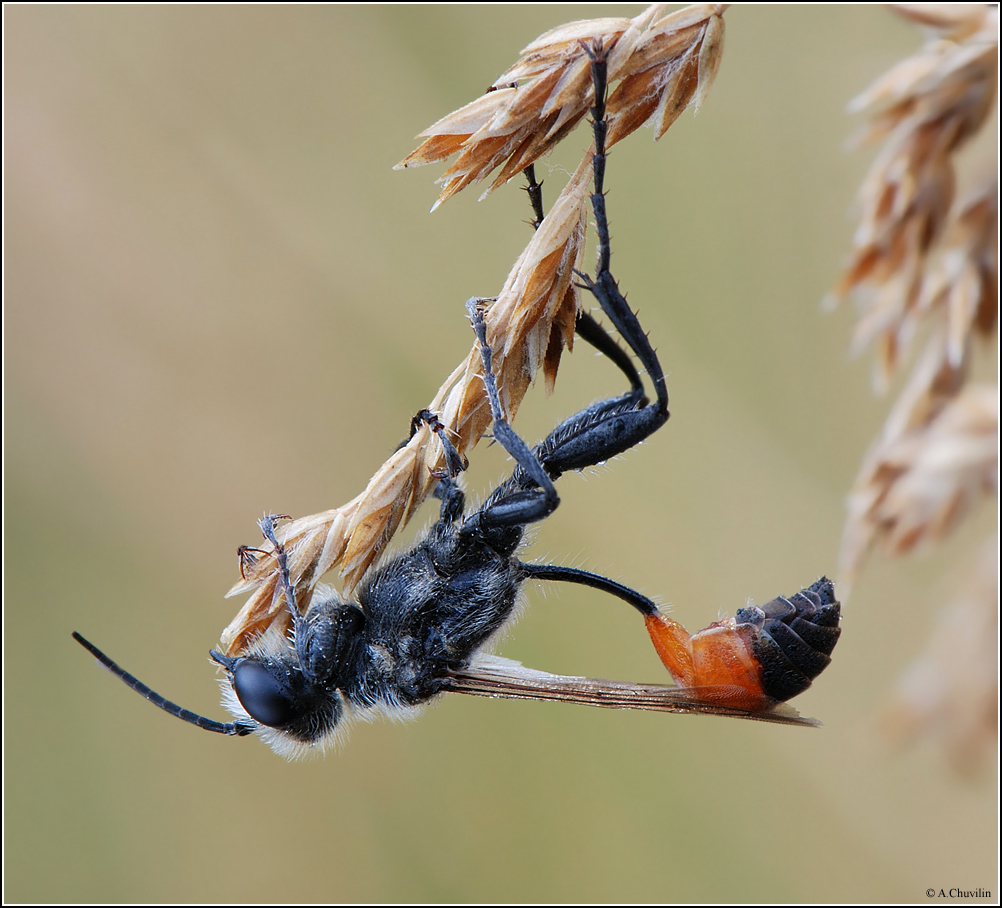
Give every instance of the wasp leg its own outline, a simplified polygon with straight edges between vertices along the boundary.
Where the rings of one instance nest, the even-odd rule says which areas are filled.
[[[296,600],[288,566],[287,554],[284,545],[278,541],[274,531],[274,523],[279,518],[275,515],[268,514],[258,522],[263,536],[272,544],[279,570],[279,582],[288,608],[293,619],[294,633],[299,631],[302,619]]]
[[[305,676],[312,679],[322,675],[318,670],[324,663],[324,644],[317,646],[317,639],[323,639],[323,634],[338,633],[340,625],[318,625],[309,621],[299,610],[288,566],[288,560],[285,546],[277,540],[274,530],[274,522],[277,518],[273,515],[267,515],[258,522],[263,535],[273,545],[279,570],[279,583],[292,618],[292,637],[297,660]],[[213,657],[232,672],[236,670],[238,661],[213,653]],[[327,672],[335,663],[326,658]],[[333,646],[328,640],[327,653],[334,651]],[[350,615],[347,620],[357,622],[357,615]],[[236,682],[239,697],[239,682]]]
[[[598,321],[582,309],[578,314],[575,328],[578,335],[614,363],[624,374],[630,382],[632,392],[636,393],[646,403],[642,382],[639,373],[630,357]]]
[[[524,187],[529,198],[533,213],[532,227],[537,230],[541,225],[545,216],[542,197],[542,181],[537,181],[535,175],[534,165],[530,164],[523,172],[527,180],[528,185]]]
[[[642,441],[663,425],[669,417],[668,405],[669,401],[664,373],[658,358],[635,314],[628,304],[610,270],[611,245],[604,190],[607,122],[606,116],[607,68],[605,47],[599,42],[584,48],[591,61],[595,100],[592,113],[595,148],[593,160],[594,191],[590,197],[595,218],[599,249],[598,264],[594,279],[579,272],[584,287],[590,291],[629,347],[638,358],[654,385],[656,402],[648,403],[636,369],[611,337],[585,312],[578,318],[577,327],[579,334],[615,362],[629,379],[632,388],[626,395],[611,402],[606,419],[598,421],[588,430],[594,441],[586,437],[577,437],[576,449],[587,449],[591,443],[603,460],[625,451]],[[554,451],[554,465],[559,469],[571,469],[580,466],[578,457],[562,458]]]
[[[442,502],[440,509],[439,521],[449,524],[453,523],[461,516],[465,509],[465,494],[452,477],[443,477],[439,481],[432,494]]]
[[[425,422],[439,438],[442,445],[447,467],[443,474],[433,473],[439,480],[433,494],[442,501],[439,520],[448,523],[454,522],[465,511],[465,496],[454,478],[468,468],[468,459],[460,454],[446,434],[446,429],[435,413],[423,408],[411,421],[411,433],[412,437],[420,422]]]
[[[415,434],[422,424],[426,424],[438,437],[442,445],[446,466],[446,471],[444,475],[453,478],[468,468],[468,460],[460,454],[448,437],[446,428],[435,413],[427,409],[422,409],[411,419],[408,437],[398,445],[397,450],[403,448]]]
[[[500,527],[522,525],[544,519],[560,502],[552,481],[566,471],[598,464],[630,449],[661,427],[669,418],[667,389],[664,373],[657,356],[632,309],[628,305],[610,271],[610,239],[604,192],[607,123],[606,118],[607,65],[604,45],[599,42],[584,48],[591,61],[595,100],[592,115],[596,149],[593,159],[594,192],[590,195],[599,241],[599,261],[594,280],[586,275],[579,275],[642,365],[655,386],[656,400],[653,404],[646,398],[639,372],[613,338],[585,312],[578,318],[577,329],[583,338],[612,359],[630,380],[631,390],[620,396],[596,403],[564,421],[532,451],[509,425],[501,408],[480,301],[472,299],[466,304],[477,336],[484,365],[484,380],[494,422],[494,436],[518,463],[512,478],[497,488],[481,509],[465,521],[463,530],[470,533],[483,526]],[[527,173],[534,212],[538,217],[536,185],[533,174]]]
[[[630,383],[631,390],[643,397],[643,386],[638,372],[629,356],[591,315],[582,309],[578,312],[576,320],[576,333],[584,340],[614,362],[626,376]],[[533,214],[532,227],[538,230],[545,217],[542,195],[543,181],[536,181],[534,165],[529,165],[523,172],[527,181],[525,189],[529,198]]]
[[[408,437],[397,446],[397,451],[406,446],[422,424],[426,424],[438,437],[442,445],[445,462],[445,471],[431,471],[439,481],[434,490],[433,495],[442,501],[439,519],[451,524],[465,510],[465,497],[454,478],[468,468],[468,459],[460,454],[448,437],[446,428],[435,413],[427,409],[422,409],[411,419]]]
[[[637,318],[627,303],[610,271],[610,238],[604,198],[607,70],[605,49],[600,42],[591,47],[583,46],[591,61],[595,101],[592,113],[596,150],[593,159],[594,192],[590,197],[595,217],[599,243],[599,264],[594,281],[579,272],[584,288],[591,292],[631,349],[641,361],[656,388],[657,404],[649,405],[639,372],[630,357],[600,323],[584,310],[579,311],[576,321],[576,334],[611,360],[623,372],[630,384],[630,392],[593,407],[587,419],[573,417],[568,422],[578,427],[572,450],[560,451],[550,448],[547,457],[540,457],[549,474],[554,478],[564,471],[590,465],[610,458],[641,442],[666,422],[669,417],[666,381],[659,360]],[[536,181],[534,168],[531,164],[524,172],[536,230],[544,218],[541,182]]]
[[[484,381],[494,420],[494,436],[518,464],[511,478],[500,485],[476,513],[467,518],[463,528],[466,533],[489,527],[518,526],[544,519],[557,507],[560,501],[552,481],[566,471],[595,465],[623,451],[624,421],[637,414],[637,396],[633,392],[591,405],[562,422],[543,442],[531,450],[511,427],[504,417],[491,364],[492,351],[487,342],[484,315],[474,299],[467,304],[473,326],[477,335],[484,367]]]
[[[505,449],[518,465],[512,479],[498,487],[481,509],[467,519],[462,529],[466,532],[475,532],[483,526],[501,527],[522,525],[544,519],[559,505],[559,497],[551,479],[535,454],[507,422],[501,405],[492,365],[492,350],[487,341],[484,315],[480,300],[473,298],[467,302],[467,308],[480,348],[484,371],[484,382],[493,419],[493,436]]]

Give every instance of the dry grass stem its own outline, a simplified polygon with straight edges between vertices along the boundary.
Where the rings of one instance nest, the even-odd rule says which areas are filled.
[[[927,30],[927,41],[918,53],[898,64],[853,102],[852,108],[871,117],[861,139],[883,143],[860,191],[861,221],[854,238],[851,262],[836,288],[836,297],[854,296],[860,311],[852,347],[858,350],[871,345],[877,347],[876,381],[883,389],[903,366],[915,338],[924,333],[927,341],[876,443],[867,456],[851,493],[840,561],[840,586],[845,591],[874,546],[896,555],[942,539],[979,503],[998,491],[999,386],[967,384],[978,342],[998,335],[998,171],[962,203],[956,203],[956,154],[984,125],[997,100],[998,8],[989,6],[906,5],[896,10]],[[906,683],[920,690],[937,689],[925,709],[906,694],[899,696],[899,728],[915,731],[921,724],[953,735],[958,721],[966,730],[949,745],[954,762],[979,762],[976,748],[995,737],[995,711],[982,691],[972,703],[963,699],[989,675],[993,680],[992,704],[997,702],[997,633],[971,641],[954,624],[963,615],[979,628],[998,625],[997,557],[986,581],[971,585],[925,657],[910,670]]]
[[[458,151],[461,156],[443,178],[445,187],[438,203],[507,161],[492,189],[518,173],[555,145],[594,105],[590,60],[582,42],[601,42],[608,52],[609,82],[620,81],[609,99],[611,145],[654,116],[658,138],[688,105],[698,108],[712,83],[722,51],[724,5],[692,6],[666,16],[663,6],[653,6],[635,19],[606,19],[572,23],[549,32],[527,47],[518,62],[497,80],[495,89],[426,130],[427,141],[398,167],[439,161]],[[486,320],[501,400],[509,419],[513,418],[523,397],[541,369],[547,390],[553,386],[563,348],[572,346],[579,301],[574,272],[583,268],[592,157],[588,152],[511,271]],[[320,577],[340,565],[344,591],[349,594],[397,531],[429,493],[445,463],[442,446],[425,425],[378,470],[360,496],[340,508],[292,521],[276,532],[287,550],[290,574],[300,608],[305,608]],[[454,370],[427,407],[439,417],[460,455],[469,453],[492,422],[483,384],[480,353],[475,345],[463,363]],[[276,559],[266,550],[254,561],[244,560],[241,579],[227,595],[251,594],[222,636],[223,650],[233,656],[276,622],[287,627],[291,621],[277,586]],[[519,80],[529,80],[523,88],[510,87]]]
[[[719,65],[723,39],[722,5],[692,6],[667,16],[663,7],[654,5],[636,19],[607,19],[573,23],[551,31],[527,47],[518,63],[496,81],[497,89],[442,120],[424,134],[430,138],[398,167],[430,163],[460,151],[460,158],[442,180],[447,184],[438,203],[507,160],[495,187],[521,171],[556,144],[594,104],[590,62],[582,42],[601,41],[609,54],[609,82],[620,81],[609,100],[611,144],[656,115],[658,138],[686,106],[701,104]],[[517,261],[486,319],[501,401],[510,420],[540,369],[548,390],[552,388],[563,348],[572,346],[579,301],[574,275],[583,265],[591,170],[589,151]],[[444,464],[442,444],[425,425],[377,471],[362,494],[341,508],[294,520],[277,531],[277,537],[287,550],[290,574],[300,608],[306,607],[321,576],[340,566],[345,594],[350,593],[401,525],[427,496]],[[242,578],[227,595],[251,594],[222,635],[222,647],[230,655],[244,651],[249,641],[276,623],[286,628],[291,621],[278,588],[275,556],[266,549],[255,559],[242,561]],[[492,421],[484,390],[479,350],[474,346],[464,362],[453,371],[427,408],[438,415],[460,455],[471,451]],[[526,87],[510,87],[519,80],[529,80]]]
[[[584,117],[594,103],[589,59],[582,46],[601,42],[608,52],[608,85],[619,83],[608,98],[609,147],[649,121],[655,125],[655,139],[660,138],[688,105],[698,110],[714,80],[722,54],[725,4],[694,5],[667,15],[664,5],[651,6],[635,19],[613,18],[571,22],[546,33],[524,49],[518,62],[495,81],[488,93],[430,126],[419,135],[426,140],[396,167],[413,167],[440,161],[458,153],[459,157],[437,182],[444,185],[434,208],[472,182],[480,182],[500,165],[501,171],[484,195],[513,178],[553,148]]]
[[[529,386],[541,368],[548,388],[552,386],[563,347],[572,345],[579,295],[573,272],[583,267],[591,156],[585,158],[515,264],[486,321],[502,403],[511,419]],[[340,508],[294,520],[278,530],[276,535],[287,549],[290,573],[300,607],[306,607],[318,580],[340,564],[345,591],[350,592],[386,545],[400,524],[410,516],[436,483],[434,473],[444,469],[442,445],[425,425],[376,472],[362,494]],[[459,453],[466,455],[492,423],[482,379],[483,366],[477,345],[452,373],[427,407],[438,415]],[[277,621],[287,626],[290,618],[278,588],[275,555],[267,551],[253,562],[244,564],[243,577],[227,595],[252,594],[222,635],[222,645],[229,654],[242,652],[249,641]]]

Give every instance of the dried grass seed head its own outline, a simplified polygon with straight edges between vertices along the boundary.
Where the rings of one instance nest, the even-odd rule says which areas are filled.
[[[933,36],[919,52],[894,67],[851,103],[850,109],[871,117],[859,140],[884,142],[859,192],[860,222],[853,240],[852,258],[835,291],[837,297],[855,295],[861,312],[852,347],[858,351],[876,342],[879,351],[877,380],[883,387],[896,370],[915,333],[930,258],[948,227],[955,196],[955,154],[983,125],[995,102],[997,85],[998,8],[972,7],[965,10],[902,10],[903,14],[933,28]]]
[[[548,388],[552,387],[563,346],[572,344],[579,292],[572,275],[583,266],[591,156],[585,158],[513,267],[498,298],[486,314],[488,340],[494,350],[493,365],[504,409],[511,419],[531,383],[541,368]],[[324,574],[340,565],[344,590],[349,594],[386,546],[398,527],[409,518],[433,487],[444,464],[443,448],[427,427],[423,427],[378,470],[361,495],[340,508],[294,520],[276,532],[287,549],[290,574],[301,610],[306,608],[314,588]],[[470,452],[492,423],[483,383],[483,366],[478,347],[474,344],[465,360],[450,375],[428,406],[439,418],[460,455]],[[230,656],[242,652],[251,640],[277,622],[291,623],[278,586],[274,554],[267,543],[252,565],[244,561],[243,576],[227,595],[252,594],[222,635],[222,649]]]
[[[915,337],[925,332],[926,344],[853,486],[842,544],[839,587],[845,591],[870,551],[879,545],[894,556],[941,540],[986,497],[998,494],[999,386],[967,384],[978,341],[998,332],[998,214],[997,159],[994,176],[959,206],[955,201],[955,155],[983,126],[997,98],[998,8],[994,6],[903,5],[895,10],[925,28],[928,40],[918,53],[894,67],[854,102],[853,108],[871,115],[862,139],[884,141],[860,192],[862,215],[851,260],[836,293],[855,296],[860,312],[853,346],[877,345],[877,383],[885,386],[901,365]],[[987,542],[990,558],[979,561],[976,582],[958,598],[931,639],[926,654],[907,672],[889,719],[899,735],[927,731],[938,735],[956,766],[981,762],[997,739],[998,538]]]
[[[553,147],[587,113],[594,102],[589,58],[581,42],[600,41],[608,53],[609,82],[620,81],[608,100],[611,145],[654,117],[658,139],[687,105],[698,109],[715,77],[722,52],[724,4],[694,5],[670,14],[663,5],[653,5],[635,19],[603,19],[569,23],[543,35],[524,50],[518,62],[495,82],[494,89],[422,132],[428,139],[396,167],[410,167],[442,160],[459,151],[460,157],[441,179],[445,186],[435,206],[507,161],[492,189],[514,176]],[[547,391],[553,387],[563,348],[572,346],[580,295],[573,274],[583,267],[591,169],[591,153],[587,153],[514,266],[485,320],[500,397],[508,418],[512,420],[527,389],[542,368]],[[444,462],[441,445],[425,425],[377,471],[360,497],[339,508],[291,521],[277,533],[286,550],[299,609],[306,609],[319,578],[340,565],[344,592],[349,595],[395,533],[431,491]],[[475,345],[427,406],[438,415],[460,455],[468,454],[492,422],[484,389],[479,351]],[[278,623],[287,628],[290,622],[277,582],[275,557],[265,549],[227,595],[251,594],[222,636],[221,647],[229,656],[242,652],[253,638]],[[517,90],[509,83],[530,80]]]
[[[600,42],[608,54],[608,83],[620,82],[608,99],[609,147],[652,119],[659,139],[687,105],[699,109],[715,77],[722,56],[724,4],[699,4],[668,14],[664,5],[651,6],[635,19],[597,19],[569,23],[546,33],[524,49],[518,62],[497,79],[488,93],[430,126],[419,135],[426,141],[397,165],[398,169],[438,162],[458,153],[459,157],[437,182],[444,185],[433,209],[469,184],[483,180],[500,165],[501,171],[484,195],[511,179],[552,149],[588,112],[595,102],[586,46]]]

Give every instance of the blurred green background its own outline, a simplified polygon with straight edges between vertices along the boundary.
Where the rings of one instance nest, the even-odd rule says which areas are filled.
[[[642,7],[16,7],[5,9],[6,245],[5,751],[6,899],[19,902],[324,901],[921,901],[927,888],[998,889],[995,781],[956,779],[932,745],[896,751],[887,744],[880,715],[896,677],[917,654],[993,513],[982,513],[938,552],[890,563],[874,559],[854,589],[833,665],[795,705],[826,723],[822,730],[449,696],[411,725],[361,725],[341,753],[288,765],[260,743],[212,736],[161,714],[100,670],[68,636],[77,628],[157,690],[198,712],[223,717],[207,652],[241,603],[221,597],[237,576],[236,546],[257,541],[255,519],[266,510],[304,516],[354,497],[472,342],[463,301],[496,293],[529,235],[527,200],[514,183],[478,205],[474,188],[429,216],[440,168],[392,172],[421,129],[481,93],[537,34],[572,18],[636,14]],[[669,378],[673,417],[662,433],[606,468],[561,480],[562,507],[535,532],[530,556],[602,571],[660,598],[689,629],[835,572],[846,490],[889,405],[871,396],[868,362],[846,356],[852,313],[819,310],[849,245],[851,201],[872,152],[846,153],[846,102],[921,39],[882,8],[740,8],[728,11],[726,49],[718,80],[698,118],[686,114],[657,146],[643,130],[613,151],[608,178],[615,272],[659,350]],[[528,609],[500,652],[545,670],[647,681],[667,681],[637,617],[623,604],[581,588],[530,589]],[[584,403],[622,389],[622,377],[582,344],[564,363],[554,396],[532,390],[515,425],[532,442]],[[550,203],[590,140],[579,128],[540,171]],[[479,447],[467,488],[480,495],[508,469],[501,451]]]

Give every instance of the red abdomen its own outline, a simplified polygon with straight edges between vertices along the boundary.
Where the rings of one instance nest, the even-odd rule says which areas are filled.
[[[832,581],[823,577],[813,585],[789,597],[779,597],[761,606],[738,609],[735,616],[691,635],[679,624],[661,614],[645,616],[647,628],[659,656],[679,687],[695,690],[700,698],[726,706],[758,711],[791,698],[804,691],[830,662],[830,655],[839,638],[840,604],[835,597]]]

